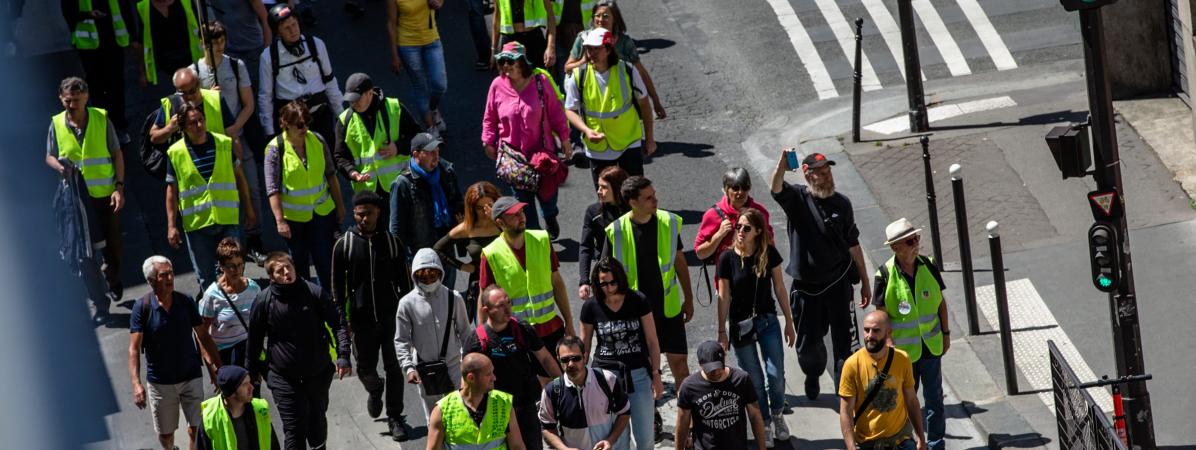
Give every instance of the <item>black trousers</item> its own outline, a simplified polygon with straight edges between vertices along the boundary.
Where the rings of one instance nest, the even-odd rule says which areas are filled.
[[[329,364],[326,370],[315,376],[307,377],[288,377],[271,370],[268,375],[267,384],[272,393],[277,410],[282,423],[285,436],[284,450],[292,450],[321,449],[326,448],[327,428],[326,412],[329,402],[329,390],[335,370],[333,365]]]
[[[837,390],[842,365],[851,354],[851,334],[856,332],[851,326],[850,313],[853,291],[851,283],[844,277],[839,281],[830,287],[822,288],[799,287],[795,281],[792,287],[791,304],[793,313],[797,319],[797,342],[796,349],[801,370],[808,377],[819,377],[827,367],[828,354],[823,340],[830,328],[832,344],[832,355],[834,359],[833,378]]]
[[[129,124],[126,117],[125,80],[125,49],[118,46],[113,43],[103,42],[99,48],[90,50],[77,50],[86,75],[91,101],[94,105],[106,109],[109,118],[118,132],[126,132]]]
[[[373,317],[361,317],[360,314],[373,314],[365,311],[354,311],[353,330],[353,351],[359,379],[367,391],[373,394],[385,393],[385,413],[388,418],[397,419],[402,415],[404,406],[405,377],[397,358],[394,346],[395,324],[386,317],[379,317],[380,323],[375,323]],[[377,369],[380,353],[386,378],[379,378]]]
[[[618,166],[626,171],[629,176],[643,176],[644,172],[644,164],[643,147],[632,148],[624,149],[619,157],[613,160],[605,160],[589,159],[593,185],[596,190],[599,174],[607,167],[614,166]]]
[[[534,28],[521,33],[518,32],[510,34],[499,34],[500,46],[510,42],[516,41],[524,45],[525,49],[525,54],[530,63],[536,68],[542,68],[552,72],[553,68],[545,67],[544,62],[544,54],[547,48],[547,42],[542,28]]]
[[[539,417],[539,410],[535,403],[524,406],[514,406],[513,411],[518,420],[521,437],[525,445],[525,450],[543,450],[543,444],[542,427]]]

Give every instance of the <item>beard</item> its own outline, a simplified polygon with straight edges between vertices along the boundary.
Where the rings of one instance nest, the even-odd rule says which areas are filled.
[[[833,180],[828,180],[820,183],[813,183],[809,184],[809,188],[811,195],[818,199],[827,199],[835,193],[835,188]]]
[[[886,342],[885,340],[881,340],[873,341],[865,340],[865,346],[868,352],[873,354],[880,353],[884,349]]]

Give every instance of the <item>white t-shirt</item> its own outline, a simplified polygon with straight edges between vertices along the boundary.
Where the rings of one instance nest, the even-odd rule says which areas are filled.
[[[244,62],[238,58],[237,72],[239,72],[239,84],[237,74],[232,73],[231,58],[223,57],[216,74],[219,76],[220,96],[228,107],[232,116],[237,117],[242,109],[239,93],[239,88],[246,87],[251,87],[251,80]],[[202,88],[210,89],[216,84],[205,58],[201,58],[192,67],[197,73]],[[235,85],[237,89],[231,88]]]
[[[228,348],[248,338],[248,332],[230,306],[234,305],[247,323],[250,319],[250,314],[255,301],[261,292],[261,288],[253,279],[249,279],[246,289],[238,293],[230,293],[231,301],[221,291],[216,282],[209,285],[198,305],[198,311],[201,317],[216,319],[210,332],[211,336],[220,350]]]
[[[580,111],[581,105],[581,93],[570,71],[564,82],[566,96],[565,103],[565,108],[574,111]],[[636,100],[647,98],[647,90],[639,73],[635,68],[629,66],[632,77],[633,89],[637,95]],[[590,159],[601,160],[614,160],[621,156],[622,152],[605,151],[601,152],[592,152],[586,147],[586,154]],[[615,68],[613,66],[604,72],[594,72],[600,90],[606,90],[611,70]],[[642,139],[634,142],[627,147],[629,149],[642,147]],[[584,77],[584,70],[580,75]],[[651,110],[646,112],[650,114]]]

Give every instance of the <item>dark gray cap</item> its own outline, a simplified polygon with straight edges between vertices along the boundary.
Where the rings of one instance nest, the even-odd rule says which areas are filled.
[[[724,350],[718,342],[711,340],[707,340],[699,345],[697,352],[697,356],[700,367],[705,372],[709,372],[725,368],[725,359],[726,355]]]
[[[374,86],[370,77],[364,73],[358,73],[351,74],[346,81],[343,99],[351,103],[356,102],[365,93],[373,89]]]
[[[411,151],[428,151],[437,149],[442,143],[441,139],[429,133],[417,133],[412,139],[411,144]]]
[[[516,198],[509,196],[504,196],[496,200],[492,205],[492,219],[497,220],[503,215],[516,213],[522,210],[526,203],[518,201]]]

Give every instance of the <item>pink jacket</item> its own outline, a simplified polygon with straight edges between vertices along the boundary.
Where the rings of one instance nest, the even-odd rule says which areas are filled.
[[[489,89],[482,124],[482,133],[481,138],[483,145],[496,145],[500,141],[506,142],[517,148],[521,149],[530,162],[535,153],[544,151],[546,141],[551,144],[551,138],[544,138],[543,133],[546,128],[551,129],[567,146],[569,129],[562,104],[556,97],[552,86],[546,78],[536,75],[534,81],[542,84],[543,100],[537,98],[539,93],[531,82],[520,92],[516,92],[509,79],[500,75],[494,79]],[[543,113],[546,109],[548,114],[547,127],[544,122]]]
[[[710,241],[717,231],[722,221],[714,207],[722,211],[726,218],[734,223],[738,221],[739,213],[730,204],[725,194],[718,203],[704,213],[695,241],[694,246]],[[773,231],[771,226],[768,212],[762,204],[749,197],[745,205],[759,211],[763,214],[765,221],[770,243],[774,241]],[[734,233],[729,233],[719,245],[712,258],[716,264],[720,255],[732,245],[734,238]]]

